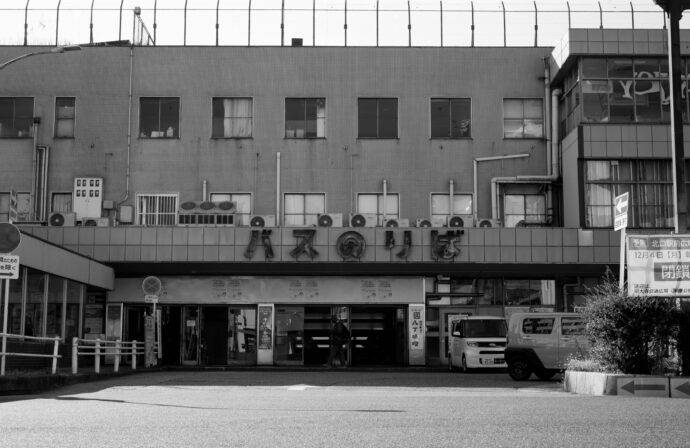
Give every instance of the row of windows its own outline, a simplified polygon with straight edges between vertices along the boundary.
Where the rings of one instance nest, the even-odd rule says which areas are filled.
[[[327,111],[325,98],[285,98],[285,138],[299,139],[326,138]],[[212,138],[249,138],[253,136],[254,120],[253,99],[246,97],[212,98]],[[430,138],[454,139],[471,138],[471,100],[467,98],[431,98],[430,103]],[[180,99],[176,97],[141,97],[140,101],[139,138],[179,138],[180,120]],[[358,138],[395,139],[399,137],[398,98],[358,98]],[[505,138],[542,138],[544,134],[544,115],[542,99],[511,98],[503,100],[503,125]],[[0,97],[0,137],[31,137],[33,129],[34,101],[29,97]],[[75,134],[76,112],[76,97],[57,97],[55,104],[54,137],[59,138],[73,138]]]
[[[283,222],[285,226],[317,225],[318,216],[328,212],[325,193],[285,193],[283,204]],[[179,199],[177,194],[138,194],[136,203],[137,217],[135,225],[175,225],[179,208]],[[504,194],[503,217],[506,227],[515,227],[521,220],[530,223],[544,223],[546,219],[546,202],[543,194]],[[376,224],[382,226],[385,219],[400,219],[400,195],[396,193],[389,193],[385,196],[379,193],[357,193],[357,213],[375,216]],[[473,215],[472,194],[454,194],[452,210],[450,196],[446,193],[430,193],[430,219],[444,220],[448,215]],[[214,202],[232,201],[236,204],[234,224],[239,225],[248,225],[252,214],[252,193],[210,193],[210,200]],[[51,212],[69,212],[73,210],[72,193],[53,193],[51,197]],[[19,221],[31,221],[30,192],[17,192],[17,212]],[[7,221],[9,208],[9,193],[0,193],[0,221]]]

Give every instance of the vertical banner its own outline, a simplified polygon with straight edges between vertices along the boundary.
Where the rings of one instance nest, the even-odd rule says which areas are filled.
[[[273,365],[273,352],[274,304],[258,304],[257,324],[258,330],[257,365]]]
[[[422,304],[410,304],[408,310],[409,357],[409,365],[425,365],[425,306]]]

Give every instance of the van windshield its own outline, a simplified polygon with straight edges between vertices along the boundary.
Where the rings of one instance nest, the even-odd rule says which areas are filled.
[[[499,320],[493,319],[491,320],[470,320],[466,321],[466,327],[467,331],[465,337],[472,338],[492,338],[505,337],[507,332],[507,327],[504,320]]]

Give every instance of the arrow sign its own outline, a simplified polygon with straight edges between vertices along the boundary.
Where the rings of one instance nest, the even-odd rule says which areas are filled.
[[[630,381],[629,383],[622,386],[621,389],[633,394],[637,391],[650,391],[665,390],[666,386],[662,384],[637,384],[636,385],[634,381]]]
[[[642,377],[632,379],[630,378],[618,378],[618,386],[619,396],[622,391],[632,395],[649,396],[663,396],[668,397],[668,378]]]
[[[621,195],[615,197],[614,206],[614,230],[617,231],[627,227],[627,221],[628,199],[629,193],[626,192]]]
[[[684,378],[671,378],[671,398],[690,398],[690,379]]]

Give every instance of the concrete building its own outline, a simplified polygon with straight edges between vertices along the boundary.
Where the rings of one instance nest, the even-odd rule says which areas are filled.
[[[115,279],[81,301],[78,335],[102,334],[109,338],[144,339],[144,316],[152,310],[145,296],[157,295],[164,364],[217,365],[238,364],[321,365],[327,357],[329,318],[336,314],[346,321],[354,337],[348,355],[351,364],[434,365],[446,363],[447,316],[461,313],[506,316],[516,310],[544,308],[568,311],[583,303],[584,285],[597,283],[608,267],[618,272],[620,240],[612,222],[613,198],[625,190],[631,193],[630,227],[644,231],[670,230],[673,225],[666,35],[664,30],[572,30],[556,48],[188,47],[83,47],[81,51],[26,59],[3,70],[0,103],[0,217],[9,215],[10,190],[17,201],[17,223],[24,234],[111,268]],[[25,331],[31,301],[51,299],[30,293],[26,284],[10,316],[15,329]],[[1,61],[42,48],[0,46]]]

